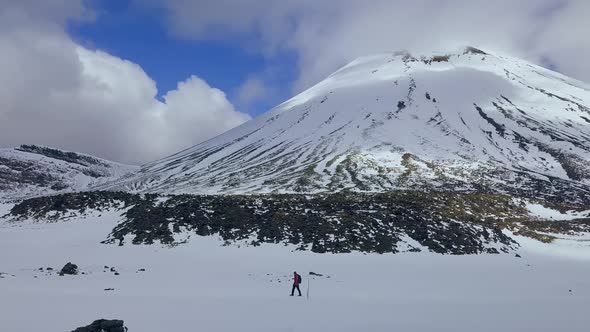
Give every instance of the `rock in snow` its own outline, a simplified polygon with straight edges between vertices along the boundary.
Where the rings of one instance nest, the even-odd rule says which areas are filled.
[[[124,325],[124,320],[111,320],[101,319],[95,321],[91,324],[87,326],[78,328],[71,332],[124,332],[128,330]]]
[[[70,262],[68,262],[61,270],[59,274],[60,276],[67,275],[77,275],[79,271],[77,265]]]

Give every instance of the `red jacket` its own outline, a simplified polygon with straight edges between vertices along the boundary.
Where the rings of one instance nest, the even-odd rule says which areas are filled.
[[[299,275],[297,274],[294,275],[294,280],[293,284],[295,285],[299,285],[300,284],[299,279]]]

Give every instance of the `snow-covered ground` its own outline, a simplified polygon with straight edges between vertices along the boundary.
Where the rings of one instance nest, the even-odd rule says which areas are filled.
[[[82,219],[48,224],[31,222],[14,226],[0,220],[0,272],[5,273],[0,280],[0,320],[3,331],[70,331],[99,318],[122,318],[131,332],[194,331],[533,331],[587,331],[590,325],[590,252],[587,246],[579,247],[575,255],[546,254],[551,246],[523,240],[522,258],[506,255],[452,256],[418,253],[392,255],[362,254],[317,254],[293,251],[290,247],[267,245],[256,247],[223,246],[215,237],[192,237],[187,244],[171,248],[159,246],[122,246],[101,244],[116,222],[118,213],[102,213]],[[59,269],[68,261],[78,264],[84,275],[62,277],[37,270],[41,267]],[[303,297],[289,297],[291,273],[295,270],[304,276]],[[10,205],[0,205],[0,215],[8,211]],[[310,271],[325,275],[310,280]],[[105,265],[116,269],[120,275],[104,269]]]
[[[563,213],[557,210],[546,207],[540,204],[527,203],[526,206],[529,213],[532,216],[543,219],[558,220],[571,220],[579,218],[590,218],[590,210],[584,211],[567,211]]]

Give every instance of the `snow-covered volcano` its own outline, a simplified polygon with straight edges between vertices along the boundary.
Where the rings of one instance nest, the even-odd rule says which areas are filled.
[[[590,182],[590,86],[557,73],[516,58],[491,54],[471,47],[459,53],[418,56],[403,52],[362,57],[342,68],[318,84],[253,120],[210,140],[161,160],[145,165],[137,175],[118,185],[116,189],[178,193],[319,192],[349,189],[371,191],[422,187],[459,190],[489,188],[502,191],[513,189],[528,191],[541,189],[553,193],[567,187],[587,192]]]

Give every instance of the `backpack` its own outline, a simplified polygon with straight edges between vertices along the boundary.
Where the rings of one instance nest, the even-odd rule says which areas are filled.
[[[302,277],[298,274],[297,273],[297,278],[298,284],[301,284],[302,282]]]

